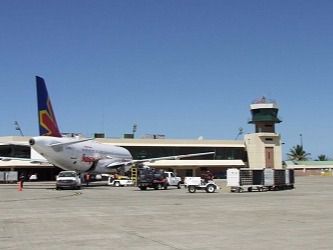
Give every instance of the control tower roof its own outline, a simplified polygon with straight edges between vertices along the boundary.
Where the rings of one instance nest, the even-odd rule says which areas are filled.
[[[275,101],[268,99],[264,97],[261,98],[256,100],[250,105],[251,110],[256,109],[278,109],[278,107]]]
[[[262,98],[255,100],[250,106],[252,115],[252,119],[248,122],[254,124],[265,122],[272,123],[280,123],[281,121],[278,117],[278,107],[275,101],[262,97]]]

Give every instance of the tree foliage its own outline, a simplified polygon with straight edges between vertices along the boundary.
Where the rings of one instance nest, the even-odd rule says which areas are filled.
[[[290,149],[288,154],[289,160],[291,160],[304,161],[309,160],[311,154],[306,152],[301,145],[296,145]]]
[[[318,155],[318,161],[328,161],[328,159],[326,155],[322,154],[320,155]]]

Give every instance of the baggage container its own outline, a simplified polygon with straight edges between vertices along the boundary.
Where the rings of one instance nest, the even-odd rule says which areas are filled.
[[[274,169],[274,186],[284,186],[286,183],[286,179],[285,175],[286,171],[285,169]]]
[[[246,190],[250,192],[254,190],[260,191],[264,191],[265,190],[264,185],[264,169],[228,169],[227,172],[227,186],[231,187],[231,192],[242,192]]]
[[[294,189],[294,180],[295,182],[294,175],[294,170],[292,169],[274,169],[274,183],[272,187],[271,186],[270,189],[277,190]]]
[[[239,169],[231,168],[229,169],[227,169],[227,186],[232,187],[236,187],[240,186],[240,171]]]
[[[292,169],[288,169],[284,170],[286,171],[285,175],[286,179],[285,181],[285,185],[287,189],[293,189],[294,187],[294,180],[295,182],[294,175],[294,170]]]
[[[264,186],[266,187],[270,187],[274,186],[274,170],[272,169],[264,169]]]
[[[255,190],[260,191],[275,190],[279,190],[290,189],[294,188],[294,180],[295,182],[294,174],[294,170],[290,169],[286,170],[287,169],[237,169],[233,168],[227,170],[227,186],[231,188],[231,192],[243,192],[244,190],[251,191]]]

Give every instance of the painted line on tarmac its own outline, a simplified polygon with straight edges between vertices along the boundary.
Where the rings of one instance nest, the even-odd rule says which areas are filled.
[[[156,240],[146,237],[139,233],[135,231],[125,230],[121,230],[124,232],[131,235],[134,235],[145,240],[146,240],[157,243],[163,246],[166,246],[173,249],[178,250],[183,250],[183,248],[176,247],[170,244],[164,242],[160,240]]]
[[[59,199],[64,198],[72,197],[82,195],[82,192],[75,192],[74,194],[58,196],[50,197],[33,198],[22,199],[6,200],[0,200],[0,203],[13,202],[28,201],[45,200]]]

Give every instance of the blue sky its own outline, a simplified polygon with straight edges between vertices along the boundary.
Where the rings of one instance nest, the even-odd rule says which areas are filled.
[[[276,100],[280,108],[279,114],[283,121],[276,129],[283,137],[285,152],[300,142],[301,133],[305,149],[314,159],[321,153],[333,158],[332,108],[333,52],[333,1],[280,1],[194,0],[140,1],[134,0],[105,1],[79,0],[35,1],[1,0],[0,5],[0,69],[1,111],[0,136],[17,135],[13,122],[17,120],[20,124],[24,135],[38,135],[35,81],[34,75],[42,76],[46,80],[60,128],[64,132],[81,132],[89,137],[95,132],[103,132],[110,137],[120,137],[124,133],[130,132],[134,123],[138,124],[137,137],[147,134],[164,134],[169,138],[197,138],[201,136],[207,139],[234,139],[240,126],[247,132],[253,132],[253,127],[247,123],[250,116],[249,105],[254,99],[264,96]]]

